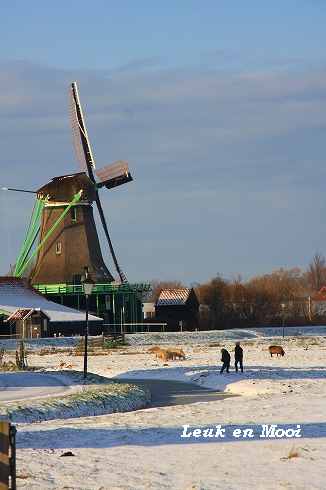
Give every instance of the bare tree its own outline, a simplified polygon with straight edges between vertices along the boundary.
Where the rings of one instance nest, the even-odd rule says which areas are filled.
[[[326,261],[324,256],[318,252],[316,252],[308,268],[308,280],[310,285],[313,290],[318,291],[322,286],[326,285]]]

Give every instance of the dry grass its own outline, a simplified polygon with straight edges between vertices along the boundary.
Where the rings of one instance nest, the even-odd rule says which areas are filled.
[[[293,447],[292,447],[289,452],[287,456],[281,458],[281,460],[289,460],[300,457],[300,454],[298,450]]]
[[[111,351],[106,349],[98,349],[92,350],[94,349],[88,349],[88,356],[97,356],[110,355],[111,353]],[[76,349],[73,353],[72,355],[75,356],[84,356],[84,350],[82,349]]]
[[[54,354],[58,354],[62,353],[63,354],[71,355],[73,354],[73,350],[68,348],[63,348],[51,347],[49,348],[43,348],[38,351],[29,351],[30,354],[35,354],[41,356],[49,355]]]
[[[2,363],[0,366],[0,371],[8,372],[9,371],[18,371],[20,370],[14,362],[10,361],[6,362],[2,362]]]
[[[144,352],[140,351],[118,351],[117,354],[122,355],[144,355]]]
[[[19,472],[16,476],[17,479],[20,479],[25,480],[31,477],[33,476],[30,474],[24,473],[20,473],[19,475]]]

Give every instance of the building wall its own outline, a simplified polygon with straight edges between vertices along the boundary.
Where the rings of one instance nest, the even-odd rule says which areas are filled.
[[[167,306],[156,306],[156,319],[163,322],[167,322],[167,329],[171,331],[176,331],[180,329],[180,323],[182,320],[182,328],[186,330],[195,330],[198,326],[198,308],[183,306],[165,305]]]
[[[103,260],[93,215],[93,210],[91,205],[83,204],[76,204],[67,214],[63,220],[52,233],[48,240],[40,250],[37,257],[37,262],[31,276],[31,280],[32,284],[46,284],[69,283],[77,282],[83,274],[85,265],[89,267],[89,271],[94,281],[100,283],[111,282],[113,278],[106,266]],[[44,207],[42,216],[40,241],[42,241],[46,234],[64,211],[65,205]]]

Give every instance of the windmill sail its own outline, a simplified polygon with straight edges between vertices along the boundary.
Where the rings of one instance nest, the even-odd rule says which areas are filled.
[[[95,168],[95,160],[91,148],[85,123],[82,109],[80,104],[77,83],[73,82],[71,85],[70,98],[70,120],[72,129],[73,143],[77,159],[79,163],[80,167],[83,171]]]
[[[118,263],[117,259],[110,236],[99,195],[93,169],[95,169],[95,161],[92,152],[88,136],[83,114],[79,98],[77,83],[73,82],[71,85],[70,101],[71,107],[71,122],[74,142],[77,158],[83,170],[87,172],[90,179],[96,187],[95,201],[97,206],[100,218],[115,267],[122,283],[126,283],[127,279],[124,273]],[[102,185],[107,185],[104,181]],[[130,175],[130,180],[132,180]]]
[[[133,180],[129,171],[128,163],[120,160],[112,164],[106,166],[95,172],[97,176],[101,182],[96,186],[99,187],[105,186],[108,189],[119,186]]]

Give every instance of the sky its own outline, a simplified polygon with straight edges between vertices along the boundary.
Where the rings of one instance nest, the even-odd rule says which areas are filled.
[[[150,1],[87,1],[27,2],[13,0],[1,2],[0,85],[1,186],[37,189],[55,176],[78,171],[72,144],[68,113],[68,88],[71,81],[77,80],[90,138],[98,168],[119,159],[127,160],[135,181],[110,191],[102,190],[101,196],[119,262],[130,281],[179,280],[187,285],[208,280],[218,274],[230,280],[239,274],[245,279],[280,268],[307,267],[316,251],[326,255],[326,199],[324,190],[326,178],[326,67],[325,44],[326,2],[322,0],[276,0],[272,2],[223,0],[154,2]],[[6,274],[17,255],[34,205],[32,196],[0,191],[0,274]],[[104,258],[113,272],[103,234],[99,229]]]

